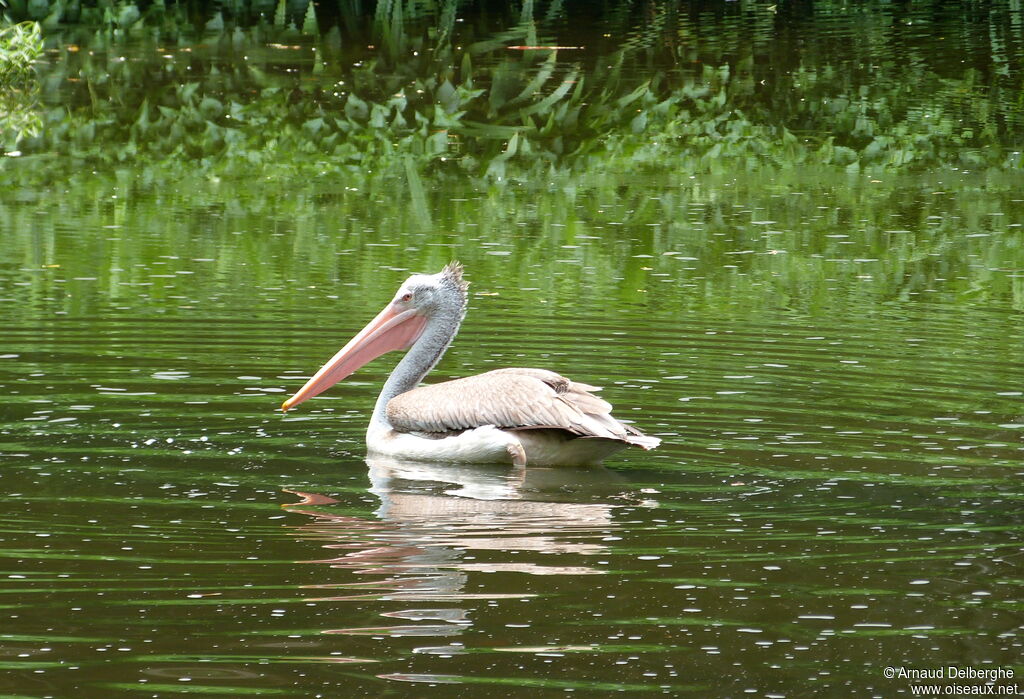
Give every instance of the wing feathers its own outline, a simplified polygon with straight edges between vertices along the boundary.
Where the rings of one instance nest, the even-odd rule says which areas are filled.
[[[387,404],[387,418],[398,431],[434,433],[468,429],[488,425],[509,429],[552,428],[567,430],[575,435],[620,440],[652,449],[660,440],[642,435],[638,430],[620,422],[611,416],[612,405],[590,392],[599,388],[575,382],[551,371],[528,368],[507,368],[433,385],[419,387],[395,397]]]

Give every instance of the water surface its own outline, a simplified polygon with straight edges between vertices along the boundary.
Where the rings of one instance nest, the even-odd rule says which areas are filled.
[[[72,172],[62,181],[0,190],[0,478],[7,505],[0,524],[0,693],[37,697],[97,693],[335,696],[341,686],[361,695],[462,696],[611,691],[678,696],[909,696],[911,681],[885,678],[884,667],[1021,668],[1022,465],[1024,461],[1024,200],[1019,173],[944,169],[879,176],[840,168],[631,174],[596,168],[582,175],[521,184],[399,175],[363,181],[196,177],[154,181],[145,171]],[[545,367],[604,388],[618,415],[664,440],[656,452],[628,451],[594,469],[512,468],[367,460],[362,436],[376,393],[396,358],[381,358],[326,394],[283,416],[279,403],[375,313],[411,271],[434,272],[453,258],[463,260],[471,284],[468,320],[431,379],[446,379],[508,365]],[[718,31],[702,51],[768,31],[747,16],[697,17]],[[846,40],[856,29],[832,15],[817,17],[814,36]],[[920,34],[914,47],[941,68],[944,55]]]

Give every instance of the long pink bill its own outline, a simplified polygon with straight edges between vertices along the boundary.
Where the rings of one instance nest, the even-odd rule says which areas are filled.
[[[385,308],[307,381],[302,388],[282,404],[282,410],[286,411],[309,398],[314,397],[348,376],[370,361],[389,351],[407,349],[420,337],[428,320],[414,309],[400,310],[392,303]]]

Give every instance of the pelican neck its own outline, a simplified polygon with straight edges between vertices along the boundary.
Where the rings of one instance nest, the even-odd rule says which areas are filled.
[[[376,425],[392,429],[386,415],[386,406],[391,399],[416,387],[440,360],[457,333],[461,324],[464,312],[452,313],[448,312],[430,317],[422,334],[394,369],[384,384],[376,402],[370,424],[371,431]]]

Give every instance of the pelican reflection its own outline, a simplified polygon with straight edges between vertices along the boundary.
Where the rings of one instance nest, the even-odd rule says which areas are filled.
[[[329,511],[335,501],[319,494],[297,493],[303,500],[284,506],[291,512],[307,515],[310,521],[293,529],[298,538],[317,541],[333,555],[305,562],[350,572],[342,579],[309,587],[325,592],[316,601],[360,601],[379,605],[378,615],[388,620],[401,619],[405,624],[330,630],[326,633],[398,636],[452,636],[471,623],[468,610],[458,605],[458,601],[532,597],[522,575],[598,575],[605,572],[589,560],[608,551],[604,540],[618,528],[612,513],[618,507],[642,504],[620,475],[602,468],[554,469],[402,461],[389,457],[368,457],[370,491],[381,501],[373,520]],[[487,574],[501,574],[500,592],[488,591]],[[395,607],[394,603],[417,603],[416,607]],[[466,586],[471,574],[478,585]],[[517,579],[522,581],[522,591],[515,591]]]

